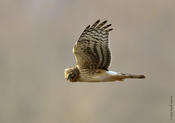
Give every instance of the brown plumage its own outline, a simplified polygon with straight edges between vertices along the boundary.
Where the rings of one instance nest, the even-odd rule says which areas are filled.
[[[110,31],[114,29],[110,28],[111,24],[105,25],[107,22],[106,20],[100,23],[100,20],[98,20],[91,26],[87,26],[76,43],[73,49],[73,52],[75,56],[76,61],[76,65],[72,68],[65,69],[65,78],[70,81],[73,82],[79,81],[86,82],[94,82],[109,81],[113,81],[118,80],[120,81],[127,78],[145,78],[145,76],[144,75],[140,75],[126,74],[116,72],[108,71],[108,68],[110,64],[111,60],[111,54],[108,45],[108,36]]]

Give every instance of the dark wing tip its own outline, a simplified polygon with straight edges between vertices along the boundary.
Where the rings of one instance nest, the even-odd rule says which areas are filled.
[[[107,20],[104,21],[102,23],[106,24],[104,23],[107,23]]]
[[[90,26],[89,24],[86,28],[86,29],[90,28]]]
[[[107,23],[107,20],[104,21],[97,26],[97,28],[100,28]]]
[[[82,34],[86,32],[90,27],[90,25],[88,25],[84,30]]]
[[[103,29],[106,29],[112,25],[113,24],[109,24],[105,26],[104,25]]]
[[[99,23],[100,21],[100,19],[99,19],[94,23]]]
[[[113,29],[114,28],[111,28],[105,31],[109,32],[113,30]]]
[[[97,20],[91,27],[91,28],[95,28],[98,24],[100,21],[101,20]]]

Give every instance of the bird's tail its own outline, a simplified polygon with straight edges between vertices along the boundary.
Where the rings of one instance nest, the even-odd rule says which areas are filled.
[[[123,81],[125,79],[143,79],[146,77],[143,75],[132,74],[124,73],[120,73],[118,72],[116,76],[115,74],[115,79],[118,80]]]

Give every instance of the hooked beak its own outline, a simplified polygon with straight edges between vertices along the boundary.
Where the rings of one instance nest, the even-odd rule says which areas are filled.
[[[70,78],[70,74],[67,78],[68,81]]]

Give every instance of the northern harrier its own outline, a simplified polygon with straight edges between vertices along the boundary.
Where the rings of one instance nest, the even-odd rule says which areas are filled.
[[[133,78],[140,79],[145,78],[145,76],[143,75],[139,75],[123,73],[110,71],[108,70],[109,64],[110,66],[111,56],[110,51],[108,45],[108,36],[110,31],[114,29],[110,28],[111,24],[105,25],[108,21],[104,21],[100,23],[100,20],[98,20],[91,26],[87,26],[76,43],[73,49],[73,53],[74,53],[76,61],[76,65],[74,67],[65,69],[65,77],[68,81],[73,82],[98,82],[117,81],[115,80],[121,81],[125,79]]]

